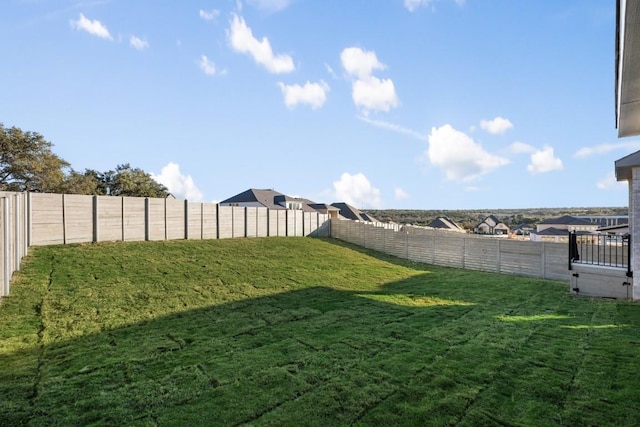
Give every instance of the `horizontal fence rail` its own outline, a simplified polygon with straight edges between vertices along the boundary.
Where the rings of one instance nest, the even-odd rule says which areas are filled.
[[[43,193],[18,193],[0,192],[0,244],[2,248],[0,259],[0,297],[9,294],[11,274],[19,269],[21,261],[30,246],[111,241],[145,241],[157,240],[245,238],[279,236],[309,236],[330,237],[330,226],[329,215],[316,212],[305,212],[301,210],[269,209],[262,207],[239,207],[172,199],[57,194]]]
[[[567,244],[561,243],[518,241],[406,226],[399,231],[377,227],[371,224],[352,221],[331,220],[331,236],[363,247],[413,261],[445,266],[557,280],[569,280],[566,262]]]

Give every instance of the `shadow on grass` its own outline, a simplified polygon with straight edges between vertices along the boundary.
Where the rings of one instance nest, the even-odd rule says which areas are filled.
[[[349,425],[502,424],[542,422],[547,425],[594,420],[618,420],[625,425],[625,414],[640,415],[640,411],[627,403],[603,402],[591,409],[593,401],[584,401],[575,378],[583,380],[584,394],[591,393],[590,377],[581,378],[586,346],[599,345],[611,329],[594,330],[567,327],[593,324],[607,317],[587,302],[572,299],[553,282],[518,279],[518,289],[505,290],[504,283],[496,283],[496,274],[464,273],[475,284],[460,283],[460,275],[447,282],[453,270],[441,269],[384,285],[377,291],[346,291],[327,286],[318,286],[185,311],[64,341],[45,343],[0,356],[0,366],[14,366],[15,370],[4,371],[0,424],[9,425],[324,425]],[[420,269],[420,265],[363,250],[366,255]],[[628,352],[616,353],[619,364]],[[624,394],[633,392],[616,381]],[[525,317],[539,315],[533,322]],[[336,243],[352,250],[352,245]]]

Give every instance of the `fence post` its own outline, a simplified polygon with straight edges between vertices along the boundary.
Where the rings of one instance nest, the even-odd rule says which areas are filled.
[[[220,206],[219,203],[216,203],[216,239],[220,239],[220,229],[219,210]]]
[[[4,281],[4,295],[9,295],[10,291],[10,279],[11,275],[10,260],[10,251],[9,228],[9,197],[2,197],[3,205],[3,229],[4,263],[3,267],[4,269],[3,273]]]
[[[405,257],[408,261],[409,257],[409,237],[408,233],[405,232],[404,234],[405,240],[405,253],[406,255]]]
[[[93,242],[95,243],[99,241],[99,226],[98,211],[99,207],[98,202],[98,196],[94,194],[93,199]]]
[[[205,203],[201,202],[200,207],[200,219],[201,217],[200,226],[200,231],[201,231],[200,235],[200,239],[203,240],[204,240],[204,204]]]
[[[168,240],[168,235],[167,216],[167,198],[165,198],[164,201],[164,239],[165,241]]]
[[[498,239],[498,243],[497,260],[497,272],[500,273],[501,271],[501,241],[502,240]]]
[[[271,209],[267,208],[267,226],[266,233],[267,237],[269,237],[271,236],[270,223],[270,215]]]
[[[28,193],[22,193],[22,202],[24,207],[23,212],[23,221],[22,236],[24,244],[23,245],[23,251],[22,256],[26,256],[28,253],[28,197]]]
[[[124,196],[121,196],[121,235],[122,241],[125,241],[125,207]]]
[[[21,244],[22,246],[20,231],[20,203],[19,194],[15,194],[14,219],[15,224],[14,235],[14,239],[15,245],[14,249],[15,261],[15,270],[19,270],[21,261]]]
[[[244,238],[247,238],[248,234],[248,208],[246,205],[244,208]]]
[[[27,247],[30,247],[32,244],[32,194],[31,192],[27,192],[27,243]]]
[[[145,234],[145,241],[149,241],[150,239],[150,206],[149,208],[150,202],[148,197],[146,197],[144,201],[144,212]]]
[[[546,249],[546,243],[541,241],[542,245],[542,252],[541,256],[542,260],[541,264],[541,274],[542,278],[546,279],[546,266],[547,262]]]
[[[461,262],[462,266],[460,267],[463,269],[465,269],[466,259],[466,248],[467,236],[463,237],[463,243],[461,249],[462,253]]]
[[[188,200],[185,199],[184,204],[184,239],[188,241],[189,236],[188,235],[188,228],[189,222],[188,213],[189,215],[188,208]]]
[[[65,208],[65,194],[61,194],[62,208],[62,222],[63,240],[63,244],[67,244],[66,237],[66,220],[65,213],[66,215]]]

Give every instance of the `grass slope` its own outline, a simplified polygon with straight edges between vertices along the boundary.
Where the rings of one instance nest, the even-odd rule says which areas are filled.
[[[628,302],[572,298],[563,283],[414,264],[331,241],[303,238],[260,239],[96,244],[34,248],[13,281],[12,294],[0,304],[0,425],[222,425],[462,425],[640,425],[640,305]]]

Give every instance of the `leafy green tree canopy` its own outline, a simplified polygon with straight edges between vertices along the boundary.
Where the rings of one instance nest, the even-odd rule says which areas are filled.
[[[56,192],[61,189],[65,180],[65,173],[64,169],[69,167],[69,163],[54,154],[51,150],[52,144],[44,139],[41,135],[35,132],[25,132],[16,127],[6,128],[0,122],[0,190],[12,191]]]
[[[70,164],[51,151],[53,145],[36,132],[24,131],[16,127],[7,128],[0,122],[0,191],[23,191],[56,193],[145,197],[166,197],[170,194],[167,188],[153,179],[151,175],[139,168],[133,168],[128,163],[117,166],[115,170],[103,172],[87,169],[82,173],[71,168]]]
[[[106,172],[99,172],[92,170],[88,170],[84,173],[89,176],[93,176],[97,181],[97,190],[96,194],[103,194],[115,196],[159,197],[160,198],[166,198],[169,194],[168,188],[154,180],[152,176],[148,173],[139,168],[134,168],[127,164],[118,165],[115,170],[111,170]]]

